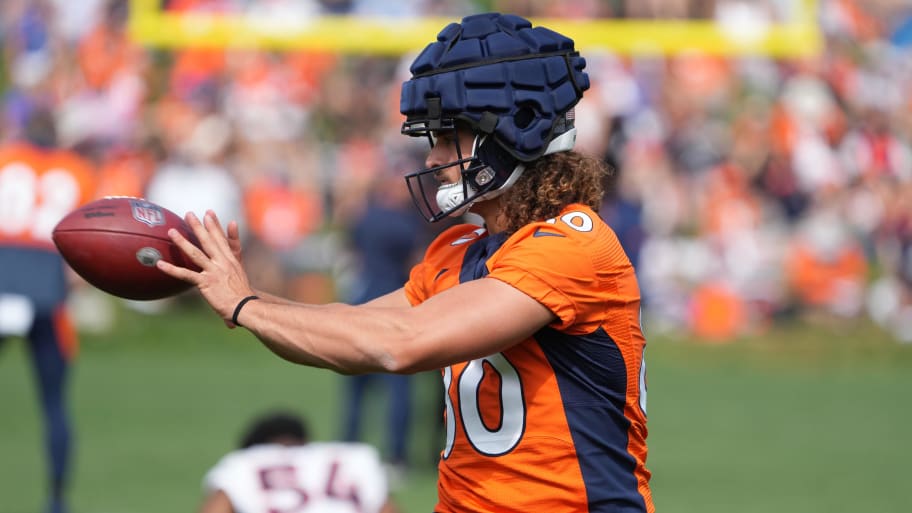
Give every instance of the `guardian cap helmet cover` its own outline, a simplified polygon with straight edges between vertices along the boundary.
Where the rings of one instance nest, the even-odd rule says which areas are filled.
[[[528,163],[546,154],[572,149],[575,139],[572,110],[589,86],[585,59],[575,51],[573,40],[541,26],[534,27],[523,17],[495,13],[466,16],[461,23],[451,23],[439,33],[436,41],[428,45],[413,62],[410,69],[412,77],[402,85],[400,111],[407,117],[402,127],[402,134],[427,137],[433,146],[437,133],[456,130],[457,126],[466,126],[476,136],[471,155],[464,156],[460,153],[454,162],[417,171],[405,177],[415,203],[425,218],[432,222],[465,212],[472,203],[497,197],[519,178]],[[440,170],[459,165],[461,172],[460,182],[429,191],[428,178]]]

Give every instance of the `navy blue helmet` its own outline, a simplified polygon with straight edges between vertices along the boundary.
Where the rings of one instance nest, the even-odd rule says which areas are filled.
[[[573,40],[544,27],[535,27],[527,20],[515,15],[487,13],[465,17],[462,22],[449,24],[415,59],[410,69],[412,77],[402,85],[400,110],[406,117],[401,133],[412,136],[427,136],[432,144],[439,133],[465,126],[475,137],[472,153],[446,165],[420,170],[406,176],[410,192],[423,215],[431,222],[462,213],[474,202],[495,197],[511,186],[525,169],[525,164],[547,154],[571,149],[575,140],[573,109],[589,85],[585,59],[575,51]],[[461,183],[442,187],[429,199],[429,177],[439,170],[459,164],[462,175]]]

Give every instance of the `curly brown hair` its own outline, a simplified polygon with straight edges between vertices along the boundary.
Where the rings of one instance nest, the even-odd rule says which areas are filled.
[[[501,197],[501,210],[507,233],[512,233],[528,223],[556,217],[563,208],[572,203],[581,203],[597,211],[601,205],[606,177],[610,176],[612,171],[605,162],[595,157],[574,151],[568,151],[547,155],[527,165],[525,172],[509,190]]]

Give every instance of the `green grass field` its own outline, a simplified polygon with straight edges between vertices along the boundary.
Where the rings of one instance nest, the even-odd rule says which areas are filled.
[[[670,513],[912,512],[907,486],[912,450],[912,347],[897,345],[865,324],[810,328],[805,326],[781,327],[756,338],[723,345],[650,337],[649,357],[650,459],[657,510]],[[339,433],[343,377],[328,372],[295,366],[277,358],[243,330],[227,330],[215,316],[194,303],[164,315],[149,316],[130,311],[119,312],[116,329],[104,335],[85,334],[71,389],[76,436],[72,501],[75,513],[164,513],[193,511],[200,499],[200,481],[205,470],[233,445],[249,417],[274,407],[289,407],[308,415],[317,439],[332,439]],[[28,360],[21,341],[13,340],[0,356],[0,513],[39,513],[45,486],[39,411]],[[441,385],[437,374],[416,375],[414,435],[411,448],[417,466],[395,496],[404,513],[430,512],[436,496],[432,459]],[[381,395],[367,412],[383,427]],[[381,433],[375,429],[366,435],[369,442],[382,443]]]

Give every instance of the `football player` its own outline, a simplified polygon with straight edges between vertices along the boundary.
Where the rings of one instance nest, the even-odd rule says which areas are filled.
[[[227,236],[211,211],[200,220],[188,213],[187,220],[201,241],[202,251],[172,231],[171,237],[203,270],[198,273],[160,261],[160,270],[195,284],[210,306],[230,325],[243,325],[279,356],[298,363],[349,373],[377,372],[409,373],[440,368],[445,388],[446,437],[439,464],[437,512],[604,511],[630,513],[654,512],[645,460],[647,455],[645,342],[640,323],[640,295],[634,271],[614,232],[598,216],[606,167],[601,160],[575,152],[574,108],[589,85],[584,60],[567,37],[513,15],[490,13],[470,16],[446,26],[414,61],[401,93],[404,135],[425,137],[431,143],[425,168],[405,177],[417,206],[431,222],[471,211],[484,220],[484,226],[456,225],[439,234],[402,288],[360,306],[297,304],[254,292],[240,263],[237,227],[230,223]]]
[[[204,477],[204,487],[206,497],[198,513],[262,513],[291,512],[306,513],[311,511],[327,513],[392,513],[396,510],[389,499],[385,473],[377,450],[368,444],[341,442],[310,442],[306,425],[298,415],[276,411],[256,419],[243,436],[239,449],[224,456]]]
[[[56,130],[51,112],[38,109],[27,121],[25,141],[10,143],[0,149],[0,345],[13,336],[26,338],[38,384],[44,417],[50,488],[49,512],[58,513],[65,511],[64,493],[67,481],[71,448],[71,426],[67,409],[66,386],[69,368],[77,349],[76,334],[65,308],[68,287],[64,263],[50,239],[55,224],[72,210],[92,199],[96,185],[95,171],[92,165],[72,151],[56,147]]]

